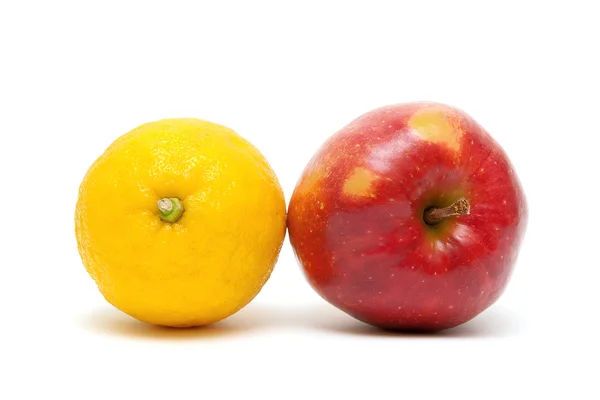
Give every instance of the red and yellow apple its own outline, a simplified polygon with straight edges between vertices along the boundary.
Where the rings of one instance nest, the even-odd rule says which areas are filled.
[[[299,180],[290,202],[288,220],[290,239],[297,257],[311,286],[330,303],[361,321],[387,329],[432,331],[451,328],[470,320],[494,303],[504,291],[514,266],[526,226],[527,212],[525,197],[513,167],[503,149],[482,127],[463,111],[439,103],[410,103],[383,107],[364,114],[332,136],[312,158]]]

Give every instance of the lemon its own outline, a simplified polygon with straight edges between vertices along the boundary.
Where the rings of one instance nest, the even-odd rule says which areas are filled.
[[[230,316],[251,301],[259,292],[271,274],[283,242],[286,226],[285,200],[278,180],[268,163],[257,149],[231,129],[212,123],[195,119],[167,119],[143,125],[117,139],[91,166],[81,184],[76,209],[75,228],[79,251],[84,265],[106,300],[122,311],[141,321],[166,326],[185,327],[209,324]]]

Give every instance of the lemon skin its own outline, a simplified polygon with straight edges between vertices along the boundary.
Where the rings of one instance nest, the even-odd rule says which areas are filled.
[[[256,148],[232,130],[216,124],[196,119],[167,119],[143,125],[117,139],[91,166],[81,184],[76,208],[75,229],[79,252],[85,267],[108,302],[136,319],[154,324],[177,327],[186,327],[210,324],[229,316],[250,302],[259,292],[269,277],[276,262],[285,235],[286,213],[284,196],[276,176],[266,160]],[[185,210],[176,222],[161,221],[157,204],[163,198],[180,198]]]

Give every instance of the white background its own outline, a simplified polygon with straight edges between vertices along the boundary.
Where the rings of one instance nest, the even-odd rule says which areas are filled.
[[[461,399],[542,398],[554,393],[560,398],[597,399],[599,303],[600,262],[597,255],[598,238],[600,103],[599,24],[593,1],[479,1],[309,2],[250,2],[126,2],[0,1],[0,199],[3,226],[0,230],[0,398],[142,399],[147,398],[260,399],[431,398]],[[229,320],[203,329],[176,331],[146,326],[118,312],[105,302],[79,261],[73,229],[73,216],[79,182],[92,162],[117,137],[142,123],[168,117],[197,117],[230,126],[256,145],[271,162],[289,199],[297,179],[311,155],[326,138],[358,115],[381,105],[417,100],[434,100],[461,107],[488,129],[509,154],[523,183],[530,205],[529,227],[515,274],[504,296],[489,310],[461,327],[434,336],[394,335],[368,328],[325,303],[305,283],[287,240],[271,279],[254,302]]]

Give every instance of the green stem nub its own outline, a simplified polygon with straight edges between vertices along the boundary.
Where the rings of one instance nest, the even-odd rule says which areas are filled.
[[[159,200],[157,206],[158,204],[159,215],[162,221],[173,223],[179,220],[182,215],[184,211],[183,205],[180,199],[176,198],[164,198]]]

